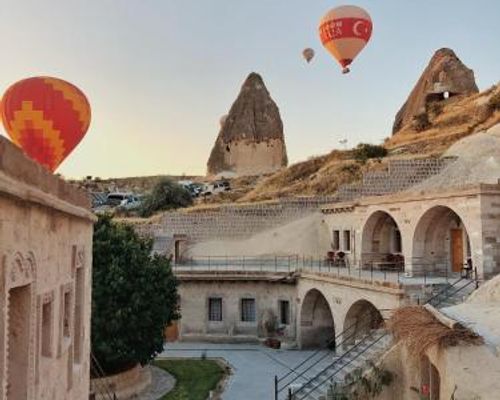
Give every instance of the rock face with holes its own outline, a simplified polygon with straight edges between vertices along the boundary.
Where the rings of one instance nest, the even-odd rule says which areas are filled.
[[[278,107],[271,97],[260,75],[252,72],[246,79],[236,100],[233,104],[227,117],[222,125],[207,164],[207,176],[218,175],[235,176],[256,175],[273,172],[287,165],[287,157],[283,130],[283,126]]]
[[[462,62],[451,49],[443,48],[436,51],[432,58],[405,102],[396,115],[392,132],[394,134],[413,121],[416,116],[427,112],[427,108],[430,103],[458,95],[467,95],[475,93],[479,91],[474,78],[474,72],[462,63]]]

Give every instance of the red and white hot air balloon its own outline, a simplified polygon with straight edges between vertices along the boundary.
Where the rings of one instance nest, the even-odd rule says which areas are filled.
[[[347,73],[350,71],[348,67],[368,42],[372,33],[372,22],[369,14],[362,8],[355,6],[346,5],[334,8],[325,14],[321,20],[319,26],[319,32],[322,44],[327,49],[343,68],[343,73]]]

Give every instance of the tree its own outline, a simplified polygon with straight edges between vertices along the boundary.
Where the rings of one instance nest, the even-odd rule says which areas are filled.
[[[380,145],[376,145],[365,143],[360,143],[354,150],[353,155],[356,160],[365,163],[368,159],[375,158],[381,158],[385,157],[388,153],[387,149]]]
[[[177,282],[172,272],[169,260],[164,256],[157,255],[151,256],[152,240],[140,238],[130,225],[114,223],[110,216],[101,216],[95,226],[93,244],[92,346],[92,350],[107,374],[123,371],[139,363],[144,364],[148,362],[163,350],[164,336],[164,329],[171,321],[179,318],[177,302]]]
[[[140,215],[143,217],[148,217],[157,211],[173,209],[190,206],[193,203],[191,195],[187,189],[167,178],[162,178],[154,187],[151,193],[145,197],[144,201],[140,210]]]

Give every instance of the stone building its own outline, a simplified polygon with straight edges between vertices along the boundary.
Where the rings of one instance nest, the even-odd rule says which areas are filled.
[[[287,165],[287,156],[283,130],[283,126],[278,107],[271,97],[260,75],[252,72],[246,79],[237,98],[231,107],[228,115],[221,122],[221,128],[207,163],[207,175],[222,175],[229,176],[256,175],[273,172]]]
[[[332,252],[343,252],[350,265],[362,268],[384,269],[389,268],[403,272],[409,275],[460,273],[469,259],[477,270],[480,278],[488,278],[500,273],[500,227],[498,223],[500,198],[500,184],[476,184],[468,187],[430,191],[407,192],[397,195],[366,198],[350,203],[338,203],[324,208],[323,211],[332,236]]]
[[[23,155],[20,150],[4,138],[0,136],[0,249],[1,255],[0,290],[0,398],[7,400],[87,400],[89,395],[89,384],[92,236],[94,217],[89,211],[89,201],[84,193],[53,175]]]

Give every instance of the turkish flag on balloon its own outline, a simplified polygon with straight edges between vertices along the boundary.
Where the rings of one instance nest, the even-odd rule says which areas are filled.
[[[369,14],[362,8],[355,6],[339,6],[326,13],[321,20],[319,26],[319,33],[321,41],[323,45],[339,63],[343,68],[343,73],[349,72],[349,66],[364,47],[370,39],[372,32],[372,22]]]
[[[85,135],[89,127],[91,115],[90,105],[84,94],[75,86],[70,83],[60,79],[48,77],[34,77],[19,81],[8,88],[3,97],[0,107],[0,111],[4,127],[13,142],[20,147],[30,157],[53,172],[74,149]]]

